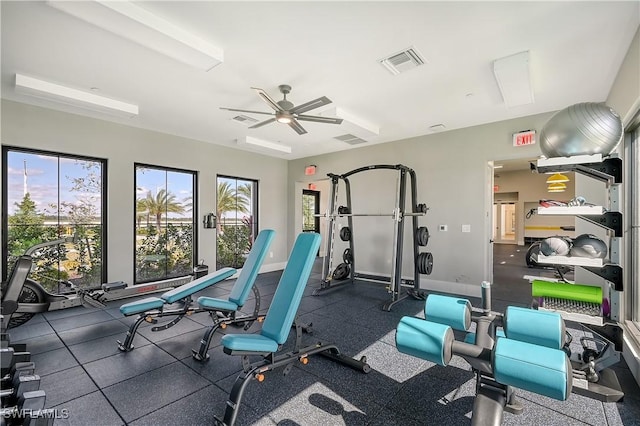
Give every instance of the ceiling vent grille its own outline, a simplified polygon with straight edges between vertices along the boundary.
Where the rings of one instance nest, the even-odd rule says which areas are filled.
[[[368,142],[367,141],[356,136],[351,134],[340,135],[334,138],[341,141],[351,145],[355,145],[360,144]]]
[[[232,120],[243,124],[248,126],[254,124],[258,122],[258,120],[248,116],[244,115],[239,115],[237,116],[232,118]]]
[[[425,64],[424,60],[415,48],[412,47],[396,53],[379,61],[381,64],[394,75],[396,75],[414,68]]]

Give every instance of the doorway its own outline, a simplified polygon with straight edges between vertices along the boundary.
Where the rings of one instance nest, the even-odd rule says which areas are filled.
[[[320,217],[318,216],[320,212],[320,192],[315,190],[303,189],[302,200],[302,232],[311,232],[320,233]]]
[[[496,202],[493,207],[493,219],[494,223],[493,228],[494,231],[493,236],[493,240],[497,243],[506,243],[515,244],[516,240],[516,207],[514,202]]]

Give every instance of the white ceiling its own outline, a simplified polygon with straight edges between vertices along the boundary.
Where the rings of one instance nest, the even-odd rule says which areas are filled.
[[[197,70],[62,12],[42,2],[1,2],[2,26],[2,98],[88,115],[142,128],[291,159],[354,148],[333,138],[349,132],[374,144],[429,134],[429,126],[442,123],[450,130],[560,109],[577,102],[605,100],[640,21],[640,2],[365,2],[305,1],[269,2],[144,1],[136,4],[223,49],[225,62],[208,72]],[[236,114],[218,109],[223,106],[270,112],[269,108],[249,87],[262,87],[276,100],[281,99],[277,86],[284,83],[294,87],[288,99],[296,105],[326,95],[335,106],[381,129],[376,137],[347,122],[339,125],[300,122],[309,132],[301,137],[286,125],[275,123],[254,130],[231,120]],[[120,118],[78,110],[29,97],[14,90],[16,72],[83,90],[98,88],[94,93],[139,105],[140,115],[133,118]],[[492,60],[529,50],[535,104],[506,109],[492,72]],[[378,60],[413,45],[427,61],[425,65],[393,77]],[[291,155],[237,144],[236,141],[248,135],[293,147]],[[252,115],[261,122],[266,116]]]

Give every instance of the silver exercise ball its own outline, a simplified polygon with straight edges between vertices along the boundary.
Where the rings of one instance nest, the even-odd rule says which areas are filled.
[[[599,154],[607,156],[615,149],[622,140],[623,132],[622,122],[618,114],[611,108],[602,103],[579,103],[558,111],[543,127],[539,138],[541,151],[547,158]]]

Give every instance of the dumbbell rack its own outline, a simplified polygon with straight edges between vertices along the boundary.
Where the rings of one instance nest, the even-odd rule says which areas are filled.
[[[607,402],[618,401],[623,397],[617,377],[608,367],[618,362],[622,348],[622,331],[616,322],[620,320],[620,302],[623,290],[623,273],[620,265],[621,239],[623,234],[621,204],[622,160],[614,154],[605,158],[601,154],[539,159],[531,168],[539,173],[574,172],[605,182],[608,192],[609,206],[562,206],[538,207],[537,214],[542,215],[571,215],[606,229],[609,236],[609,255],[607,259],[564,256],[545,256],[540,253],[533,257],[539,264],[579,266],[605,279],[608,284],[603,293],[608,295],[610,313],[608,317],[601,313],[597,314],[580,303],[564,300],[545,301],[538,309],[558,312],[564,319],[581,323],[605,343],[605,348],[600,351],[595,358],[588,356],[584,353],[572,358],[574,365],[574,389],[578,393]],[[586,377],[585,370],[600,376],[595,382]]]

